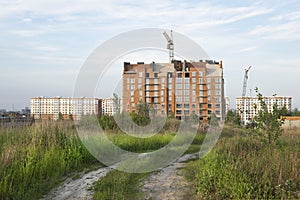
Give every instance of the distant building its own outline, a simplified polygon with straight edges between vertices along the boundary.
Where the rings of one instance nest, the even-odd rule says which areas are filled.
[[[101,114],[103,115],[107,115],[111,116],[121,111],[120,108],[121,102],[122,101],[118,100],[120,102],[116,102],[117,100],[113,98],[105,98],[107,99],[102,99],[101,102],[102,106],[101,107],[102,111]]]
[[[260,102],[258,98],[259,97],[240,97],[236,98],[236,110],[238,113],[242,121],[242,124],[246,125],[247,123],[251,122],[258,113],[261,108]],[[278,106],[280,108],[286,107],[287,111],[291,111],[292,103],[292,97],[274,96],[276,97],[271,96],[273,97],[262,97],[265,102],[267,106],[269,112],[273,112],[273,106],[274,106],[276,102]]]
[[[30,99],[31,109],[31,115],[34,119],[49,120],[56,120],[60,118],[66,119],[70,119],[71,117],[75,120],[80,120],[81,116],[88,115],[99,115],[101,112],[101,103],[100,99],[94,98],[84,98],[86,97],[78,98],[69,98],[55,97],[51,98],[43,97],[35,97]]]
[[[24,116],[25,115],[26,116],[30,116],[30,109],[27,107],[25,107],[25,108],[21,110],[20,114]]]
[[[300,116],[283,116],[281,117],[285,120],[284,121],[283,127],[286,128],[299,128],[300,126]]]
[[[193,114],[197,115],[200,120],[208,120],[211,114],[214,113],[219,120],[225,120],[225,114],[224,85],[222,62],[217,62],[210,60],[195,62],[183,62],[175,60],[173,63],[154,63],[149,64],[139,63],[136,64],[124,63],[123,80],[123,112],[136,112],[136,107],[139,102],[144,102],[148,103],[158,116],[165,115],[174,114],[176,118],[180,119],[183,117]]]
[[[230,109],[230,101],[229,97],[226,96],[225,99],[225,112],[227,113]]]

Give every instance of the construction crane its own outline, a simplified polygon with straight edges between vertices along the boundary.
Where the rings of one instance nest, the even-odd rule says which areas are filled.
[[[252,66],[249,66],[246,70],[245,68],[244,79],[243,84],[243,88],[242,97],[245,97],[246,96],[247,84],[249,70],[250,70]]]
[[[174,60],[174,49],[173,34],[171,29],[171,33],[169,38],[169,36],[164,30],[163,34],[166,39],[168,43],[167,45],[167,49],[169,49],[169,60],[171,64]]]

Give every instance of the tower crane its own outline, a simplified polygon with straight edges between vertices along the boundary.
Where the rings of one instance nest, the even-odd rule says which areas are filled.
[[[163,34],[166,39],[168,43],[167,45],[167,49],[169,49],[169,60],[171,64],[174,60],[174,49],[173,34],[171,29],[171,33],[169,38],[169,36],[164,30]]]
[[[244,79],[243,84],[243,88],[242,97],[245,97],[246,96],[247,84],[249,70],[250,70],[252,66],[249,66],[246,70],[245,68]]]

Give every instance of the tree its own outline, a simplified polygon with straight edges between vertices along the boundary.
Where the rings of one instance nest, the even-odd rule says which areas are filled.
[[[62,113],[60,112],[59,111],[59,115],[58,119],[60,120],[64,120],[64,117]]]
[[[273,112],[269,112],[268,109],[267,105],[264,100],[263,96],[256,87],[255,91],[257,94],[261,109],[259,110],[258,115],[255,116],[254,120],[256,124],[256,126],[254,129],[261,138],[263,142],[270,144],[271,144],[278,141],[279,137],[283,134],[283,130],[281,127],[284,122],[284,119],[280,119],[281,111],[282,110],[278,108],[278,104],[276,102],[273,106]]]
[[[295,108],[291,113],[292,116],[300,116],[300,110],[299,112],[298,108]]]
[[[225,119],[225,123],[227,124],[231,124],[238,125],[238,127],[241,123],[241,119],[239,115],[233,110],[229,110],[226,115]]]
[[[113,99],[114,104],[116,108],[116,113],[119,114],[121,109],[120,108],[120,99],[116,93],[113,93],[114,98]]]
[[[210,115],[209,124],[214,127],[219,127],[219,121],[215,114],[216,113],[213,113]]]
[[[150,117],[149,113],[150,115],[150,108],[149,104],[145,103],[141,101],[136,105],[137,107],[137,117],[135,122],[139,125],[145,126],[146,125],[151,121]]]

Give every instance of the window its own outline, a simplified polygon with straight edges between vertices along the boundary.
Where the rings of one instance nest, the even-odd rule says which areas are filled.
[[[212,108],[212,104],[208,104],[208,108]]]
[[[164,100],[164,97],[161,97],[161,102],[165,101]]]
[[[177,73],[177,78],[182,78],[182,73]]]
[[[134,91],[129,92],[131,93],[131,96],[134,96]]]
[[[196,87],[196,85],[194,84],[192,84],[192,89],[195,89]]]
[[[130,100],[132,103],[134,101],[134,97],[131,97]]]
[[[165,79],[163,78],[161,78],[161,83],[165,83]]]
[[[176,96],[176,102],[181,102],[182,101],[182,97],[180,96]]]
[[[221,82],[221,78],[215,78],[215,82],[218,83],[220,83]]]
[[[154,79],[154,84],[158,84],[158,79],[156,79],[158,78]]]
[[[135,79],[132,78],[130,81],[132,85],[133,84],[135,83]]]
[[[176,114],[182,114],[182,110],[176,110]]]
[[[195,83],[196,82],[196,78],[192,78],[192,83]]]
[[[142,83],[142,79],[140,77],[138,80],[139,85],[140,84]]]
[[[184,104],[184,108],[189,108],[189,104]]]
[[[185,96],[189,96],[190,92],[189,94],[189,90],[184,90],[184,94]]]
[[[176,104],[176,108],[182,108],[182,104]]]
[[[211,114],[213,112],[210,110],[208,110],[208,114]]]
[[[146,73],[146,78],[149,78],[149,73]]]
[[[146,80],[146,84],[149,84],[150,83],[148,77]]]
[[[128,77],[127,81],[128,85],[130,83],[130,79]]]
[[[196,98],[194,97],[192,97],[192,102],[195,102],[196,100]]]
[[[211,78],[207,78],[207,83],[210,83],[211,82]]]
[[[154,87],[154,90],[158,90],[158,86],[156,84]]]
[[[215,102],[220,102],[221,100],[221,98],[219,97],[215,97]]]
[[[216,90],[215,93],[215,95],[221,95],[221,92],[218,90]]]
[[[220,115],[220,110],[216,110],[215,113],[218,115]]]
[[[180,83],[181,84],[176,84],[176,89],[182,89],[182,84]]]
[[[200,76],[203,76],[203,72],[198,72],[199,77]]]
[[[215,106],[216,108],[220,108],[220,104],[216,104]]]
[[[192,104],[192,108],[196,108],[196,105],[194,104]]]
[[[221,85],[220,84],[216,84],[216,89],[220,89],[221,87]]]
[[[135,85],[131,85],[130,89],[133,90],[135,89]]]
[[[189,102],[189,97],[184,97],[184,102]]]
[[[158,73],[154,73],[154,78],[158,78]]]
[[[181,96],[182,94],[182,90],[176,90],[176,94],[177,96]]]
[[[189,115],[189,110],[184,110],[184,114],[187,115]]]
[[[160,93],[162,95],[164,95],[164,91],[162,89]]]
[[[192,72],[192,76],[196,76],[196,72]]]

